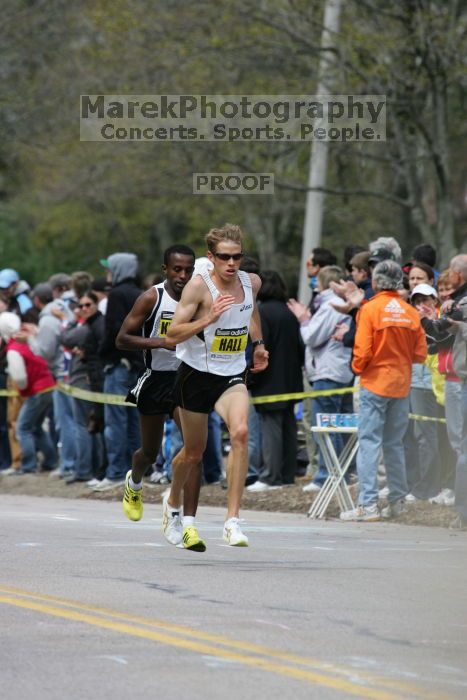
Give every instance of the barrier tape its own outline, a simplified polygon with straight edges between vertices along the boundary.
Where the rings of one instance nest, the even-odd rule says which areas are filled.
[[[347,387],[341,389],[319,390],[313,390],[306,392],[301,392],[257,397],[250,400],[251,404],[262,404],[306,398],[313,398],[319,396],[330,396],[332,395],[354,393],[358,391],[358,387]]]
[[[323,390],[319,390],[304,392],[285,394],[267,396],[250,399],[250,403],[255,404],[275,403],[275,402],[321,396],[327,396],[339,394],[355,393],[358,391],[358,387],[348,387],[343,389]],[[409,418],[415,420],[431,422],[437,422],[446,423],[446,419],[442,418],[425,416],[409,413]]]
[[[55,388],[62,392],[75,398],[98,403],[106,403],[115,405],[130,406],[135,406],[135,404],[126,401],[122,395],[117,395],[87,390],[59,382]],[[252,404],[272,403],[280,401],[293,400],[299,400],[303,398],[312,398],[318,396],[328,396],[338,394],[356,393],[357,387],[346,387],[348,388],[282,394],[259,397],[250,400]],[[8,390],[0,390],[0,397],[5,396],[18,396],[19,392]]]
[[[60,381],[57,385],[57,389],[62,392],[75,398],[96,403],[125,406],[128,407],[137,407],[134,403],[127,402],[124,396],[91,391],[76,387],[71,386]]]
[[[20,392],[13,390],[0,390],[0,397],[16,397],[20,396]],[[52,392],[54,391],[59,387],[56,385],[53,386],[48,388],[38,392],[36,393],[41,394]]]
[[[136,408],[135,404],[126,401],[124,396],[90,391],[60,382],[55,387],[60,391],[75,398],[96,403],[122,406]],[[249,400],[253,405],[273,403],[284,401],[299,400],[306,398],[312,398],[320,396],[327,396],[354,393],[358,392],[358,387],[347,387],[340,389],[320,390],[272,395],[254,398]],[[418,421],[446,423],[446,419],[442,418],[425,416],[409,413],[409,418]],[[19,392],[8,390],[0,390],[0,397],[9,397],[18,396]]]
[[[129,407],[135,407],[135,404],[126,402],[124,396],[91,391],[76,387],[60,382],[58,382],[56,386],[49,389],[47,391],[57,390],[75,398],[96,403],[119,405]],[[10,390],[0,390],[0,397],[15,397],[20,395],[19,392]]]
[[[436,422],[445,423],[447,422],[445,418],[423,416],[416,414],[409,413],[409,418],[415,420],[423,421],[428,422]]]

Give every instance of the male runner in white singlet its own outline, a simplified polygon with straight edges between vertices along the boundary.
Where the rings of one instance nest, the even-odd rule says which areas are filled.
[[[194,252],[185,245],[173,245],[165,251],[162,270],[166,275],[166,281],[154,286],[139,297],[124,321],[115,343],[119,349],[132,350],[143,350],[146,369],[126,398],[135,403],[139,412],[142,438],[142,447],[133,454],[132,469],[126,474],[123,508],[128,519],[139,521],[143,515],[142,480],[149,466],[155,462],[162,442],[165,418],[171,414],[180,428],[180,421],[173,397],[173,390],[177,369],[180,363],[176,356],[174,343],[167,341],[167,331],[171,323],[183,289],[193,274],[195,258]],[[187,476],[184,492],[184,509],[183,524],[180,512],[174,514],[166,537],[173,544],[183,543],[185,548],[195,551],[205,551],[205,545],[199,536],[195,523],[201,480],[201,466],[198,462]]]
[[[182,491],[191,473],[202,457],[207,439],[208,415],[214,408],[223,419],[229,431],[231,446],[228,459],[228,510],[223,532],[224,539],[229,545],[248,546],[248,539],[239,526],[239,511],[248,465],[248,419],[249,401],[245,381],[246,370],[245,351],[249,333],[253,343],[253,373],[267,368],[268,355],[261,337],[261,326],[255,298],[261,285],[259,276],[239,271],[242,254],[242,234],[239,227],[227,224],[223,228],[211,230],[206,237],[208,259],[212,262],[213,268],[194,276],[185,288],[167,335],[169,341],[176,344],[176,354],[181,361],[174,390],[175,401],[180,410],[184,446],[173,462],[173,477],[169,498],[164,505],[163,530],[166,537],[170,534],[171,522],[180,509]]]

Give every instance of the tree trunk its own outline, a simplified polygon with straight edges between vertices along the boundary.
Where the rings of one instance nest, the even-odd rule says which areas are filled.
[[[308,303],[310,296],[310,290],[306,267],[306,262],[313,248],[319,246],[321,239],[321,235],[325,195],[322,189],[314,189],[324,187],[327,179],[328,143],[324,141],[312,141],[308,183],[309,189],[306,200],[306,206],[300,269],[299,298],[303,303]],[[337,33],[339,29],[342,0],[326,0],[325,4],[322,37],[321,42],[322,49],[334,47]],[[320,59],[317,95],[324,95],[332,92],[332,86],[335,81],[334,71],[335,55],[332,51],[323,51]]]

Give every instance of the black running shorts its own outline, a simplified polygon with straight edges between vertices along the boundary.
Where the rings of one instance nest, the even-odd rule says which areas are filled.
[[[203,413],[208,414],[213,410],[216,403],[221,396],[229,389],[233,386],[246,383],[246,369],[242,374],[231,376],[222,376],[206,372],[201,372],[182,362],[177,371],[177,376],[174,388],[174,400],[176,405],[184,409],[198,413]]]
[[[172,416],[175,406],[173,394],[174,385],[177,373],[176,371],[164,371],[146,370],[128,394],[126,400],[132,403],[136,404],[138,411],[143,415],[160,415],[167,414]]]

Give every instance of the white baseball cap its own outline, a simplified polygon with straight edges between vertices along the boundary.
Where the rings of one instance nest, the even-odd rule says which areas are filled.
[[[415,286],[413,290],[411,291],[410,298],[417,294],[425,296],[432,296],[438,299],[438,294],[435,288],[427,283],[422,283]]]

